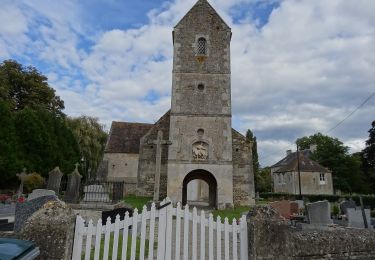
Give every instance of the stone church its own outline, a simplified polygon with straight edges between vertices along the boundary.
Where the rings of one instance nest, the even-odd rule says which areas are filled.
[[[199,0],[174,28],[172,36],[174,50],[171,107],[155,124],[120,122],[113,122],[105,150],[104,158],[99,170],[109,180],[125,181],[125,193],[153,197],[156,189],[160,190],[160,198],[167,196],[175,202],[180,201],[184,204],[188,202],[204,202],[215,208],[226,208],[235,205],[250,205],[254,203],[254,179],[251,149],[252,145],[244,136],[232,128],[231,95],[231,76],[230,55],[231,29],[206,0]]]

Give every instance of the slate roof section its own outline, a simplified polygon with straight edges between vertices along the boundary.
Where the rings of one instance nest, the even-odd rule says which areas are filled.
[[[299,152],[299,157],[300,171],[303,172],[312,172],[329,173],[330,171],[326,168],[319,164],[319,163],[312,160],[308,157],[311,155],[311,151],[307,150],[306,150]],[[276,173],[293,172],[298,171],[298,164],[297,153],[295,152],[286,157],[284,163],[283,160],[280,162],[283,162],[280,168],[276,171],[275,170]],[[310,151],[308,152],[303,152],[305,151]],[[274,167],[276,166],[271,166]]]
[[[296,152],[292,152],[294,153],[291,153],[275,164],[271,166],[272,168],[277,167],[285,166],[289,164],[298,157]],[[310,158],[312,154],[311,150],[307,149],[300,151],[300,154],[303,154],[305,157]]]
[[[124,122],[118,122],[114,121],[112,123],[108,141],[105,148],[105,153],[122,153],[139,154],[140,140],[155,124],[136,123]]]

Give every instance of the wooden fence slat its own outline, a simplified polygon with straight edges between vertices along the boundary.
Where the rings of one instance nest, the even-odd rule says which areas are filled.
[[[227,216],[224,221],[224,250],[225,260],[229,260],[229,222]]]
[[[219,215],[217,218],[216,235],[217,247],[216,258],[217,260],[221,260],[221,243],[222,245],[221,236],[221,231],[222,233],[221,226],[221,218]]]
[[[232,258],[233,260],[237,260],[238,259],[237,250],[237,222],[235,218],[234,218],[232,222],[232,228],[233,226],[232,235],[232,240],[233,244],[232,249]]]
[[[82,248],[82,244],[83,236],[82,231],[84,227],[84,221],[81,216],[77,216],[76,219],[75,229],[74,240],[75,242],[73,248],[73,253],[72,255],[73,259],[81,259]]]
[[[118,250],[119,237],[120,221],[120,215],[117,214],[115,221],[114,230],[113,248],[112,251],[112,260],[117,260]]]
[[[241,256],[241,260],[248,260],[248,234],[246,217],[247,216],[243,215],[240,221],[240,246]]]
[[[175,260],[180,260],[180,251],[181,241],[180,243],[181,236],[180,238],[181,232],[181,205],[178,201],[176,211],[176,230],[175,245],[176,243],[175,250]]]
[[[144,260],[145,255],[145,244],[146,230],[147,218],[146,220],[147,212],[147,207],[145,206],[143,206],[142,214],[141,219],[141,233],[140,250],[140,255],[139,259],[142,260]]]
[[[87,234],[86,242],[85,253],[85,260],[90,260],[91,252],[91,247],[93,231],[93,222],[94,221],[90,220],[88,225]]]
[[[102,233],[102,221],[100,218],[97,223],[95,239],[95,245],[94,256],[94,260],[99,260],[100,250],[101,241]]]
[[[200,258],[201,260],[205,260],[205,242],[206,244],[205,235],[205,214],[204,210],[201,211],[200,220]]]
[[[129,213],[130,212],[126,211],[125,216],[123,223],[123,235],[122,252],[122,260],[126,260],[127,254],[128,236],[130,235],[128,234],[129,228]]]
[[[209,260],[214,260],[214,252],[213,247],[214,249],[213,242],[213,217],[212,213],[210,213],[209,218],[208,224],[209,230],[208,234],[209,238],[209,248],[208,250]]]
[[[192,260],[197,260],[197,246],[198,248],[197,241],[197,221],[198,217],[197,214],[197,210],[195,206],[193,209],[192,232]]]
[[[165,260],[171,260],[172,252],[171,253],[172,245],[172,233],[173,215],[173,206],[171,203],[166,209],[166,230],[165,249]],[[168,200],[167,198],[167,202],[170,202],[169,198]]]
[[[132,232],[131,249],[131,260],[135,260],[136,254],[136,245],[137,239],[136,241],[137,236],[137,232],[138,216],[138,209],[136,208],[135,207],[134,212],[132,218]]]
[[[105,228],[105,232],[104,249],[103,260],[108,260],[109,250],[109,246],[111,231],[111,219],[112,218],[108,217],[106,223]]]
[[[155,203],[152,203],[151,208],[150,219],[149,236],[149,251],[148,260],[153,260],[154,248],[154,240],[155,222]]]
[[[183,250],[183,260],[189,260],[189,217],[190,213],[189,211],[189,207],[186,203],[184,210],[184,231],[183,229],[184,234],[183,243],[184,243]]]
[[[165,248],[166,232],[165,234],[166,228],[166,212],[167,208],[165,207],[159,211],[158,228],[158,232],[157,259],[160,260],[164,260],[165,258]],[[162,200],[164,201],[160,204],[161,206],[165,204],[166,202],[166,200]]]

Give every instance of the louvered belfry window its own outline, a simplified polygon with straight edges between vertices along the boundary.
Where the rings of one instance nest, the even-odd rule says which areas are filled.
[[[197,55],[206,55],[207,53],[207,42],[205,38],[202,37],[198,39],[197,46]]]

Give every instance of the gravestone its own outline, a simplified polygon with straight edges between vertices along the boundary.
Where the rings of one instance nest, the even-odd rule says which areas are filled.
[[[331,218],[330,209],[330,203],[327,201],[317,201],[319,202],[309,203],[306,205],[309,222],[310,224],[318,226],[324,226],[332,224],[333,222]]]
[[[298,214],[298,203],[297,203],[293,201],[283,200],[281,201],[277,201],[270,203],[271,207],[272,207],[278,212],[280,216],[284,217],[285,219],[289,219],[293,216]]]
[[[14,215],[15,211],[15,203],[10,203],[4,204],[0,203],[0,217],[3,216],[5,216]]]
[[[83,202],[103,202],[101,203],[111,202],[111,200],[109,196],[109,192],[104,185],[89,185],[84,187],[84,197]]]
[[[350,200],[346,200],[340,203],[340,209],[343,214],[347,215],[347,210],[350,208],[355,209],[356,207],[356,203],[351,198]]]
[[[57,196],[53,195],[49,195],[51,196],[44,196],[36,198],[32,200],[27,201],[23,203],[16,203],[15,216],[14,232],[19,232],[25,224],[28,218],[29,218],[37,211],[41,208],[42,208],[44,204],[50,201],[58,201],[58,200]]]
[[[111,219],[111,223],[114,223],[117,215],[118,215],[120,216],[120,220],[124,220],[125,214],[127,212],[129,212],[129,217],[132,217],[133,213],[134,210],[130,208],[116,208],[116,209],[109,211],[103,211],[102,214],[102,224],[105,225],[108,217],[112,218]]]
[[[55,191],[56,194],[59,194],[60,189],[61,179],[63,175],[64,174],[60,171],[59,167],[57,167],[50,172],[49,173],[47,189]]]
[[[33,190],[31,194],[28,195],[27,201],[29,201],[40,197],[47,196],[54,196],[56,195],[55,191],[51,190],[43,189],[36,189],[34,190]]]
[[[108,172],[109,161],[108,160],[105,160],[101,161],[98,167],[98,169],[96,175],[96,180],[101,181],[105,181],[107,180]]]
[[[74,169],[73,173],[68,176],[68,184],[64,199],[65,202],[72,203],[76,203],[78,202],[80,189],[81,179],[82,177],[78,171],[78,166],[79,164],[77,162],[75,170]]]
[[[347,208],[347,215],[346,213],[348,220],[348,227],[357,228],[365,228],[363,216],[361,208],[357,207],[358,208]],[[369,229],[370,228],[372,228],[371,223],[371,214],[370,209],[364,209]]]

